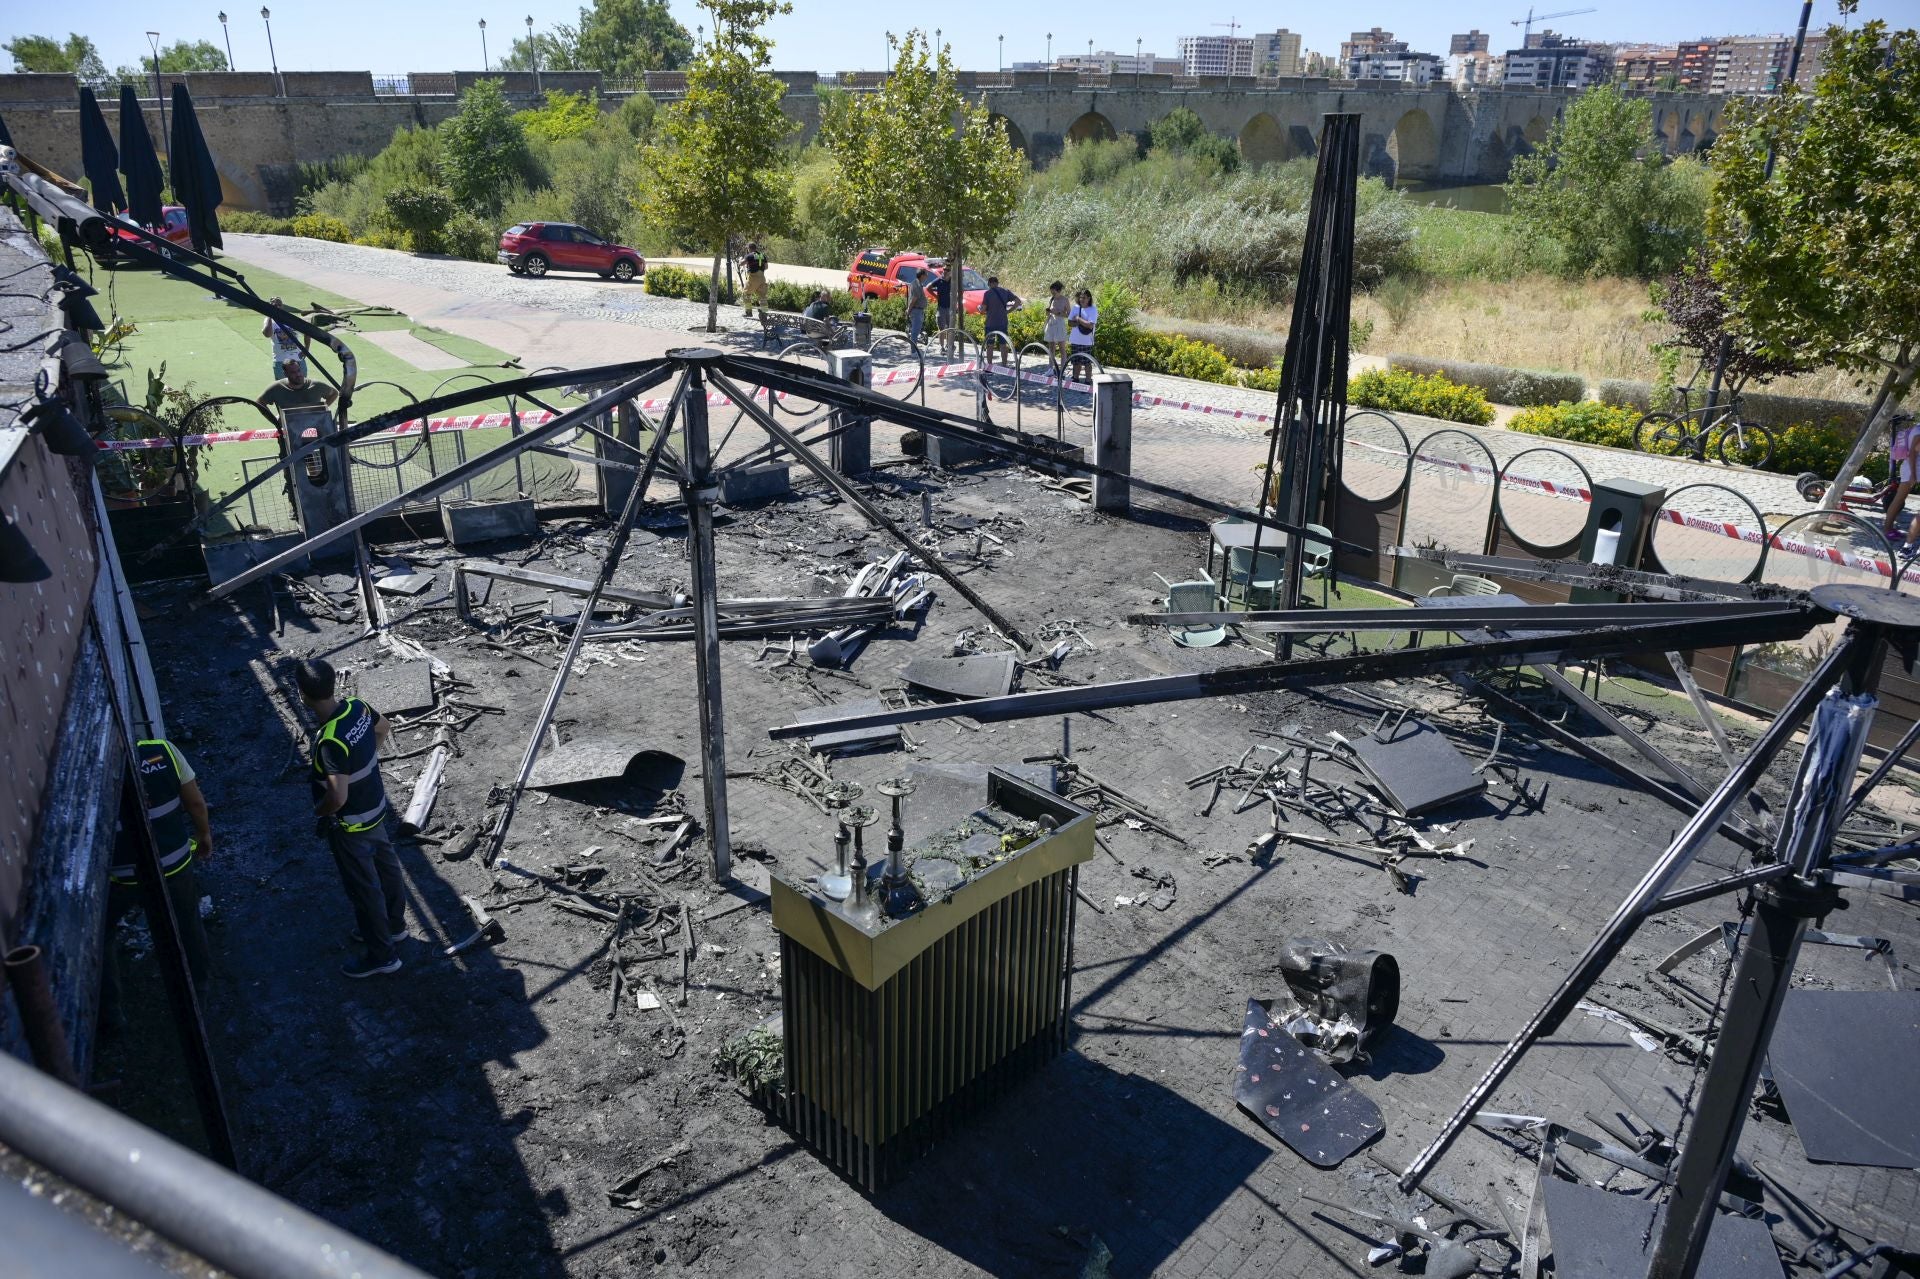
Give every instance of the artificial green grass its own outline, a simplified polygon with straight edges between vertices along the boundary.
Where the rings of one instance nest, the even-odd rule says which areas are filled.
[[[262,316],[157,271],[128,267],[109,270],[95,265],[91,278],[101,294],[95,305],[110,322],[115,316],[137,326],[108,370],[126,400],[137,405],[144,402],[150,369],[171,389],[185,391],[195,402],[217,396],[257,397],[273,381],[270,346],[260,331]],[[355,354],[359,392],[354,396],[352,414],[357,421],[406,405],[407,395],[424,400],[443,384],[458,379],[449,390],[474,385],[470,373],[495,382],[521,376],[521,370],[505,367],[507,354],[480,342],[412,322],[402,314],[355,315],[360,332],[403,330],[465,362],[463,369],[421,370],[349,330],[338,333]],[[275,441],[209,445],[198,454],[199,485],[207,501],[218,501],[244,482],[248,460],[278,456]],[[367,304],[260,268],[248,267],[242,273],[259,297],[278,296],[295,309],[321,307],[349,314]],[[355,488],[395,492],[430,477],[425,447],[396,471],[368,474]],[[522,460],[521,475],[546,488],[570,485],[571,465],[558,459],[530,455]],[[253,429],[264,423],[246,406],[232,406],[195,426],[206,431]],[[472,457],[509,439],[506,429],[463,432],[465,456]],[[518,486],[512,467],[504,467],[482,478],[476,490],[508,492]],[[451,437],[440,436],[430,446],[441,468],[458,460]],[[466,406],[461,413],[505,411],[505,399]],[[331,354],[320,353],[317,362],[338,373]],[[276,511],[285,500],[263,494],[261,499]],[[244,507],[237,523],[250,522]],[[264,508],[253,513],[271,523]]]

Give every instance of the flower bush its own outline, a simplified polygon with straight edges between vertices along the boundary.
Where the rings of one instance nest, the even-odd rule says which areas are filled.
[[[1459,385],[1437,374],[1425,375],[1392,369],[1388,370],[1368,370],[1350,379],[1347,402],[1355,407],[1405,412],[1474,425],[1487,425],[1493,420],[1493,411],[1484,393],[1476,388]]]

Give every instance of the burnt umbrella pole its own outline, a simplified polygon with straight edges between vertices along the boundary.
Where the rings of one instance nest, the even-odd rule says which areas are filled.
[[[684,451],[682,485],[688,523],[693,603],[694,641],[698,687],[707,829],[712,851],[712,872],[716,882],[725,883],[732,877],[717,603],[717,580],[713,511],[718,498],[708,424],[708,374],[723,357],[719,351],[708,348],[682,348],[668,353],[688,370],[682,409]]]

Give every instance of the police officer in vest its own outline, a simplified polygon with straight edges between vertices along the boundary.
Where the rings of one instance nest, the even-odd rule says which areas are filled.
[[[136,755],[148,818],[158,844],[159,862],[194,981],[204,980],[208,964],[208,948],[199,910],[200,893],[193,867],[196,859],[210,862],[213,850],[207,806],[191,766],[169,741],[151,738],[137,743]],[[138,833],[121,830],[110,870],[110,918],[117,920],[140,901],[134,843]]]
[[[379,769],[379,750],[385,746],[390,731],[386,720],[363,700],[338,697],[336,674],[330,663],[318,659],[297,662],[293,674],[303,702],[321,725],[312,747],[312,783],[317,832],[326,837],[359,925],[353,939],[364,947],[363,957],[343,964],[342,973],[353,979],[397,972],[403,965],[394,947],[407,936],[403,882],[387,819],[389,807]]]

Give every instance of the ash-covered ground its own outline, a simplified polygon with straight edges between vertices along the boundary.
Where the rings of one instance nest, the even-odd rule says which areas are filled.
[[[542,616],[579,607],[542,589],[500,581],[470,626],[451,607],[453,549],[436,542],[376,548],[436,578],[428,593],[391,601],[397,633],[447,666],[434,691],[460,727],[426,842],[401,844],[411,903],[403,973],[360,983],[339,977],[352,921],[327,852],[316,838],[279,660],[326,655],[369,691],[411,664],[362,634],[344,572],[276,587],[279,628],[263,587],[195,609],[203,585],[162,585],[141,592],[174,739],[193,761],[212,806],[218,856],[204,868],[219,974],[204,998],[248,1176],[439,1276],[1074,1275],[1105,1253],[1111,1275],[1367,1275],[1367,1223],[1300,1201],[1301,1191],[1387,1210],[1402,1203],[1369,1153],[1402,1167],[1561,976],[1683,819],[1566,751],[1509,728],[1502,745],[1537,806],[1503,786],[1438,818],[1461,856],[1406,861],[1407,892],[1367,854],[1282,841],[1268,856],[1248,851],[1270,827],[1269,809],[1184,784],[1280,730],[1359,735],[1387,703],[1416,705],[1476,764],[1493,744],[1492,721],[1443,680],[1177,703],[1072,716],[1074,757],[1182,836],[1118,821],[1101,829],[1110,851],[1083,866],[1073,975],[1074,1045],[873,1199],[857,1192],[755,1107],[718,1065],[726,1041],[779,1011],[778,941],[755,895],[772,869],[804,878],[831,859],[833,822],[802,796],[744,775],[729,783],[739,891],[709,882],[702,837],[664,866],[646,816],[703,810],[693,651],[683,642],[590,644],[555,719],[558,743],[605,741],[686,761],[582,796],[528,792],[499,865],[459,856],[516,770],[563,645]],[[1117,521],[1013,468],[937,474],[898,460],[872,477],[871,493],[894,518],[917,528],[930,491],[940,552],[1030,636],[1081,637],[1060,664],[1024,670],[1019,688],[1083,684],[1258,661],[1245,645],[1192,651],[1125,619],[1203,569],[1205,521],[1159,505]],[[1316,1171],[1236,1108],[1230,1091],[1246,999],[1278,994],[1281,943],[1302,934],[1395,954],[1405,979],[1398,1024],[1350,1076],[1385,1112],[1386,1134],[1338,1170]],[[894,695],[909,657],[996,646],[983,619],[937,582],[925,623],[878,634],[846,672],[822,671],[759,638],[722,644],[729,772],[769,772],[789,753],[765,731],[815,706]],[[1646,1048],[1615,1022],[1578,1014],[1525,1061],[1496,1104],[1600,1134],[1586,1112],[1622,1123],[1604,1071],[1646,1116],[1671,1129],[1695,1077],[1685,1048]],[[806,482],[787,500],[731,512],[717,536],[723,595],[830,594],[893,546],[848,504]],[[1742,1149],[1825,1214],[1870,1238],[1914,1244],[1916,1174],[1810,1164],[1777,1110],[1751,1121]],[[834,759],[832,775],[872,787],[915,762],[1009,764],[1060,749],[1058,718],[993,725],[961,719],[909,727],[904,750]],[[1595,1002],[1686,1030],[1707,1017],[1646,975],[1678,943],[1735,914],[1730,899],[1656,917],[1592,992]],[[1467,1134],[1431,1182],[1493,1223],[1522,1215],[1534,1176],[1531,1143]],[[664,483],[615,581],[650,592],[686,588],[686,540]],[[485,547],[484,559],[591,578],[609,536],[604,520],[550,520],[538,542]],[[1610,682],[1601,695],[1711,782],[1724,767],[1683,701],[1637,698]],[[612,994],[606,920],[576,909],[585,897],[658,922],[625,935],[627,986],[660,996],[661,1011]],[[1888,937],[1904,955],[1917,939],[1910,905],[1855,891],[1843,931]],[[1808,950],[1802,981],[1865,990],[1886,979],[1859,951]],[[474,931],[465,896],[487,905],[506,938],[449,959],[441,949]],[[1687,882],[1734,870],[1745,855],[1715,840]],[[1681,971],[1711,1000],[1723,952],[1708,951]],[[403,806],[424,754],[387,765],[388,792]],[[683,1007],[676,950],[681,906],[694,936]],[[1293,815],[1281,827],[1368,845],[1357,824],[1335,832]],[[399,734],[400,754],[431,744],[431,725]],[[1605,1178],[1609,1165],[1573,1154],[1581,1176]],[[1777,802],[1791,759],[1768,782]]]

